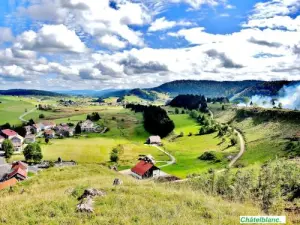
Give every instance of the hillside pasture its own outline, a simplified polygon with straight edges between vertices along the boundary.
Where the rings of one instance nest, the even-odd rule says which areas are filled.
[[[239,224],[239,215],[264,215],[259,209],[247,203],[242,204],[225,201],[220,198],[208,196],[199,191],[192,189],[187,183],[180,186],[167,184],[160,184],[149,181],[141,182],[114,172],[107,169],[99,165],[79,165],[74,167],[56,168],[46,170],[26,181],[19,184],[11,190],[5,190],[0,193],[0,206],[1,210],[0,219],[1,223],[10,225],[21,224],[25,225],[34,224],[70,224],[74,225],[91,224],[120,224],[124,225],[143,224],[147,225],[170,224],[230,224],[232,225]],[[96,188],[106,193],[105,197],[96,197],[94,204],[94,214],[89,214],[76,212],[77,198],[82,195],[86,188]],[[116,187],[112,185],[115,178],[119,178],[123,181],[123,185]]]

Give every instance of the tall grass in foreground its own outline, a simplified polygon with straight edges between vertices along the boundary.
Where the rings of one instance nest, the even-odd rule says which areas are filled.
[[[190,188],[188,184],[178,187],[173,184],[158,184],[151,181],[137,181],[133,179],[108,170],[100,166],[87,164],[74,167],[62,168],[53,168],[42,172],[36,176],[14,187],[12,191],[7,190],[0,192],[0,207],[1,211],[0,218],[0,224],[11,224],[15,225],[20,224],[24,225],[29,224],[43,224],[47,225],[54,224],[122,224],[126,225],[137,224],[176,224],[180,225],[189,224],[219,224],[226,225],[239,224],[239,215],[262,215],[263,213],[258,209],[246,203],[243,204],[225,201],[218,197],[212,197],[201,192]],[[95,198],[95,213],[90,215],[76,212],[77,197],[88,187],[98,188],[105,191],[108,196]],[[124,184],[115,188],[112,184],[115,177],[122,179]]]

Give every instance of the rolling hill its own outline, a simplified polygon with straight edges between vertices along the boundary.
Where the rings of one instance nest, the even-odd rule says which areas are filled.
[[[39,90],[21,89],[12,89],[8,90],[0,90],[0,95],[15,96],[54,96],[52,97],[59,96],[64,96],[67,94],[62,94],[54,92],[48,91]]]

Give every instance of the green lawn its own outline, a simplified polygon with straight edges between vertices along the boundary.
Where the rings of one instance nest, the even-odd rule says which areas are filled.
[[[235,155],[239,151],[238,147],[232,147],[228,148],[229,140],[220,145],[221,139],[217,138],[215,132],[214,134],[199,136],[193,136],[189,137],[187,136],[177,139],[173,142],[164,142],[164,148],[173,155],[177,159],[176,164],[164,168],[165,171],[175,175],[179,177],[183,178],[190,174],[197,173],[207,172],[211,168],[216,169],[223,168],[227,166],[229,162],[226,158],[226,156],[231,155]],[[222,162],[216,163],[209,161],[200,160],[197,158],[207,151],[216,151],[219,156]]]
[[[200,125],[193,119],[187,114],[179,114],[177,115],[169,115],[170,118],[174,121],[175,125],[175,131],[178,135],[179,134],[183,131],[184,135],[188,135],[191,131],[192,134],[198,134],[200,129]]]
[[[21,122],[18,117],[25,113],[25,110],[30,110],[36,106],[31,102],[30,101],[23,98],[12,97],[8,96],[0,96],[0,124],[9,123],[12,125],[15,124],[21,124]]]

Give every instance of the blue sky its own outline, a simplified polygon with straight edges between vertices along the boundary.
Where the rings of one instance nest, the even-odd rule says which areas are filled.
[[[149,87],[173,80],[184,79],[196,79],[233,80],[256,79],[270,80],[287,79],[293,80],[300,79],[299,57],[300,53],[300,5],[299,0],[243,0],[168,0],[164,1],[152,0],[100,0],[2,0],[0,4],[0,89],[27,87],[42,89],[92,89]]]

